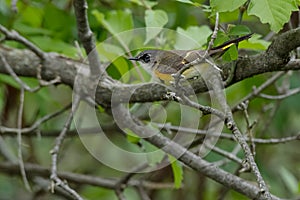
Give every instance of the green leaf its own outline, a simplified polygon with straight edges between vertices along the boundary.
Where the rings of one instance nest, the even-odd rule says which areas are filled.
[[[75,22],[74,17],[70,15],[64,10],[60,9],[54,5],[55,4],[49,2],[43,9],[46,11],[43,20],[43,27],[47,28],[53,31],[53,37],[60,38],[64,40],[65,41],[69,39],[70,39],[70,34],[74,31],[73,27],[75,26]],[[68,26],[65,25],[67,24]]]
[[[214,46],[218,46],[229,40],[230,40],[230,39],[227,34],[222,31],[218,31],[216,39],[214,41]],[[208,39],[208,43],[211,39],[211,35]]]
[[[21,18],[22,22],[29,25],[33,27],[40,27],[43,21],[44,17],[44,12],[43,8],[41,8],[30,6],[26,6],[26,8],[20,13],[22,13]]]
[[[235,10],[244,4],[247,0],[211,0],[210,3],[211,6],[215,12],[230,12]]]
[[[98,22],[102,24],[111,34],[116,34],[124,31],[129,30],[133,28],[133,23],[132,14],[130,10],[114,10],[110,12],[109,11],[105,17],[104,14],[99,12],[98,10],[93,10],[92,13],[96,18]]]
[[[179,27],[177,29],[177,36],[175,46],[176,49],[188,50],[196,48],[201,48],[207,41],[207,39],[212,32],[210,28],[207,26],[199,26],[201,27],[195,26],[190,26],[185,30]]]
[[[140,137],[136,135],[133,131],[127,128],[125,128],[124,131],[126,133],[126,137],[128,141],[134,144],[136,144],[140,141]]]
[[[163,27],[168,21],[168,17],[165,11],[161,10],[146,10],[145,17],[145,22],[147,27]]]
[[[16,22],[14,25],[15,29],[16,30],[23,34],[24,35],[45,35],[50,36],[52,35],[52,31],[51,30],[37,27],[29,26],[25,24]]]
[[[233,36],[238,36],[245,35],[251,33],[251,31],[247,26],[243,25],[237,25],[235,26],[229,26],[228,31],[228,35]]]
[[[271,31],[272,30],[276,32],[277,32],[282,29],[283,25],[290,19],[290,16],[292,12],[298,10],[298,8],[295,0],[286,0],[282,1],[276,0],[251,0],[248,9],[248,14],[258,16],[262,23],[266,23],[270,24]]]
[[[248,49],[261,50],[266,50],[270,44],[272,42],[268,42],[262,39],[260,39],[261,37],[261,35],[257,34],[253,34],[251,38],[245,41],[243,41],[240,43],[239,44],[239,49],[242,48]]]
[[[132,14],[130,10],[114,10],[108,13],[106,16],[102,13],[101,13],[97,10],[93,10],[92,13],[100,24],[109,32],[114,36],[123,47],[128,46],[128,45],[132,39],[132,35],[128,35],[128,33],[126,38],[122,37],[122,39],[118,34],[118,33],[129,30],[133,29],[134,25],[133,24]]]
[[[174,157],[170,155],[168,155],[169,160],[171,164],[173,174],[174,178],[174,187],[178,189],[179,187],[180,189],[183,179],[183,171],[181,163]]]
[[[97,50],[101,56],[103,62],[111,62],[113,61],[124,54],[125,53],[123,49],[120,47],[116,45],[108,43],[103,42],[103,43],[98,44],[96,48],[97,48]]]
[[[0,74],[0,82],[2,82],[11,86],[17,89],[20,89],[20,86],[11,76],[3,74]]]
[[[130,74],[127,74],[129,68],[128,65],[127,61],[122,57],[118,57],[118,58],[114,60],[110,66],[108,67],[107,71],[110,76],[115,79],[120,80],[125,83],[128,83],[130,79]]]
[[[104,113],[105,111],[105,110],[102,106],[98,105],[97,108],[100,113]]]
[[[114,65],[117,69],[121,75],[121,77],[120,77],[122,81],[122,82],[127,83],[129,82],[130,76],[126,76],[126,72],[127,73],[129,69],[127,61],[124,57],[120,57],[113,62]]]
[[[145,16],[146,30],[146,39],[145,44],[147,44],[150,40],[154,38],[162,31],[162,27],[167,24],[168,20],[168,17],[166,12],[162,10],[146,10]],[[157,28],[152,28],[155,27]]]
[[[69,44],[64,42],[61,40],[46,36],[35,36],[30,38],[36,45],[37,43],[39,47],[45,51],[54,51],[60,53],[62,53],[69,56],[76,57],[77,53],[77,51],[75,47]]]

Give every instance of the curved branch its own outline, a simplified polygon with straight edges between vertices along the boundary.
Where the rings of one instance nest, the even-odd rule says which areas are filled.
[[[286,66],[290,61],[289,57],[289,53],[296,48],[300,46],[300,28],[297,28],[279,35],[272,43],[266,51],[257,55],[242,58],[238,60],[235,74],[231,83],[232,84],[253,76],[256,75],[268,72],[281,71],[286,71],[292,68],[286,68]],[[296,65],[294,65],[295,69],[299,69],[300,66],[299,63]]]
[[[237,62],[236,70],[231,82],[227,85],[230,85],[256,75],[268,72],[292,70],[300,70],[300,61],[289,61],[288,54],[289,56],[290,51],[300,46],[300,28],[298,28],[287,32],[278,36],[269,47],[268,50],[259,54],[252,56],[240,58]],[[121,83],[117,81],[112,81],[106,78],[98,84],[96,95],[97,102],[105,107],[110,107],[112,92],[113,90],[121,103],[131,93],[131,97],[130,102],[149,102],[165,100],[165,95],[168,90],[165,86],[157,83],[147,83],[131,85]],[[51,80],[58,76],[61,77],[61,82],[72,87],[77,74],[77,70],[81,67],[88,67],[87,64],[65,57],[55,53],[46,53],[47,60],[44,64],[43,68],[42,75],[46,80]],[[28,50],[13,49],[0,46],[0,52],[6,59],[17,75],[31,77],[36,77],[38,67],[40,60],[36,55]],[[200,79],[194,80],[191,83],[194,88],[196,93],[202,92],[207,90],[204,82]],[[2,62],[0,60],[0,73],[8,74]]]

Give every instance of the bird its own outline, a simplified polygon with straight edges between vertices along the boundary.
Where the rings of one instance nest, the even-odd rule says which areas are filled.
[[[153,49],[145,50],[141,52],[136,56],[128,59],[130,60],[139,62],[141,65],[154,79],[164,83],[164,84],[168,85],[174,82],[174,76],[177,72],[183,68],[186,69],[182,73],[182,77],[185,79],[194,79],[198,77],[201,72],[201,68],[208,66],[213,66],[218,69],[214,63],[214,60],[221,56],[232,46],[238,44],[238,43],[251,37],[253,33],[251,33],[235,39],[230,40],[220,45],[207,50],[169,50]]]

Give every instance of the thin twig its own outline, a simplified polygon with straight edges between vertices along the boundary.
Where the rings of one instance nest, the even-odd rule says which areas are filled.
[[[292,89],[288,91],[284,94],[278,95],[271,95],[261,93],[257,95],[259,96],[259,97],[271,100],[281,100],[296,94],[300,93],[300,88],[294,88],[296,89]]]
[[[241,146],[238,144],[237,144],[230,154],[231,155],[238,159],[238,160],[238,161],[241,161],[243,160],[239,160],[240,158],[239,158],[236,156],[241,149]],[[230,159],[226,157],[225,158],[214,163],[216,165],[220,167],[224,165],[230,161]],[[237,162],[239,163],[240,163],[240,162]]]
[[[237,112],[235,111],[241,110],[242,107],[240,106],[244,106],[241,104],[245,104],[243,103],[248,102],[258,96],[258,94],[262,92],[265,89],[276,81],[287,72],[278,72],[270,78],[261,85],[258,88],[254,87],[252,92],[247,95],[243,98],[237,103],[232,107],[231,108],[232,113]],[[217,123],[221,122],[219,121],[215,122]],[[222,118],[219,119],[222,120]]]
[[[19,32],[13,31],[15,30],[10,31],[0,24],[0,32],[1,32],[5,35],[5,39],[8,40],[13,40],[22,43],[24,45],[38,56],[41,60],[45,60],[45,54],[42,50],[25,38],[18,33]]]
[[[22,152],[22,134],[21,132],[23,115],[24,101],[24,89],[25,88],[21,87],[20,94],[20,103],[18,111],[18,113],[17,128],[19,129],[18,134],[17,140],[18,142],[18,160],[20,168],[20,172],[24,183],[25,184],[25,188],[29,191],[31,191],[31,189],[28,180],[26,176],[26,172],[25,171],[23,159]]]
[[[66,172],[59,171],[61,172],[57,172],[58,176],[62,178],[68,182],[75,183],[78,185],[88,185],[105,188],[107,189],[114,190],[117,182],[119,182],[119,178],[106,178],[93,175],[86,175],[78,173]],[[132,187],[142,186],[143,187],[151,190],[174,189],[174,183],[168,182],[157,182],[143,181],[134,179],[130,179],[128,183],[129,186]],[[27,173],[31,176],[39,176],[49,178],[51,172],[51,168],[44,167],[36,164],[29,163],[25,163],[25,169]],[[0,173],[16,174],[17,176],[19,173],[19,165],[14,162],[0,162]]]
[[[265,82],[257,88],[254,88],[253,91],[239,101],[236,105],[231,108],[232,112],[235,112],[239,110],[239,105],[243,102],[252,100],[254,98],[265,89],[276,81],[287,72],[278,72],[270,78]]]
[[[35,92],[41,89],[41,86],[47,86],[62,82],[59,76],[56,76],[56,78],[52,80],[48,81],[43,80],[41,76],[41,72],[42,64],[38,65],[37,70],[37,79],[39,80],[39,84],[37,87],[33,88],[32,88],[26,84],[26,83],[21,80],[13,70],[12,68],[8,63],[5,58],[2,54],[0,54],[0,58],[3,63],[5,68],[10,75],[11,75],[14,80],[26,90],[30,92]]]
[[[271,138],[267,139],[257,138],[252,138],[252,141],[257,144],[277,144],[291,142],[295,141],[300,140],[300,133],[298,133],[297,135],[279,138]],[[167,130],[167,129],[170,130],[184,132],[192,134],[203,135],[208,135],[207,130],[201,130],[189,128],[187,127],[175,126],[168,124],[163,124],[155,123],[155,125],[159,128],[161,128]],[[228,139],[234,141],[236,141],[235,137],[231,134],[225,133],[219,134],[209,133],[209,136],[214,137],[220,137],[220,139]],[[248,142],[251,140],[247,137],[245,137],[245,140]]]
[[[297,133],[296,135],[279,138],[252,138],[252,141],[257,144],[272,145],[286,143],[295,141],[300,140],[300,133]],[[163,124],[155,123],[157,127],[167,131],[179,131],[183,133],[201,135],[206,135],[208,134],[207,130],[192,129],[187,127],[175,126],[167,124]],[[221,139],[227,139],[232,141],[236,141],[235,137],[231,134],[227,133],[222,133],[221,135],[217,133],[209,133],[209,137],[218,137]],[[0,131],[2,135],[9,136],[16,136],[10,133],[17,133],[17,129],[13,128],[3,127],[0,126]],[[47,131],[40,131],[40,134],[44,137],[57,137],[60,133],[60,131],[52,130]],[[22,131],[22,136],[36,136],[33,126],[29,128],[24,128],[20,131]],[[95,128],[91,127],[92,128],[85,128],[80,130],[80,133],[85,134],[95,134],[100,132],[99,128]],[[101,125],[101,127],[104,132],[109,131],[121,131],[117,126],[111,125],[105,126]],[[66,132],[68,137],[73,136],[77,136],[78,130],[70,130]],[[247,137],[244,138],[248,142],[251,140]],[[30,128],[33,131],[29,131]]]
[[[205,56],[207,56],[209,51],[213,47],[214,43],[214,41],[217,37],[218,30],[219,24],[219,14],[220,13],[216,12],[216,18],[215,23],[214,30],[212,34],[211,38],[206,51],[205,54]]]
[[[123,192],[120,188],[117,188],[115,191],[116,195],[119,200],[126,200],[126,198]]]
[[[219,22],[219,14],[217,11],[216,16],[216,18],[214,30],[211,37],[210,41],[206,50],[204,53],[205,54],[198,53],[198,58],[194,60],[191,62],[186,63],[185,65],[174,74],[172,75],[174,78],[175,86],[178,87],[179,82],[182,76],[182,74],[183,72],[191,67],[196,65],[204,61],[211,65],[212,66],[219,71],[221,71],[216,65],[215,63],[208,59],[209,52],[213,46],[214,42],[215,38],[216,40],[218,30]]]
[[[60,186],[61,187],[74,196],[76,199],[81,200],[82,200],[82,198],[76,191],[69,187],[69,185],[60,179],[57,174],[57,165],[58,155],[59,151],[67,132],[69,129],[71,125],[73,119],[74,113],[72,112],[76,112],[77,109],[80,102],[80,96],[76,95],[74,98],[73,104],[73,108],[68,117],[62,130],[60,134],[56,139],[55,145],[51,151],[50,151],[52,159],[51,168],[51,175],[50,177],[52,181],[51,191],[54,192],[54,185]]]
[[[70,108],[71,108],[72,104],[70,104],[53,113],[46,115],[43,117],[35,121],[35,123],[29,127],[25,128],[18,129],[14,128],[4,127],[5,126],[0,126],[0,132],[3,133],[7,132],[10,133],[18,133],[19,131],[23,134],[32,132],[34,131],[40,126],[47,121],[61,114]]]
[[[141,186],[143,185],[139,185],[135,187],[137,190],[137,191],[141,198],[141,200],[151,200],[144,188],[144,187]]]
[[[254,157],[256,154],[255,147],[255,143],[253,141],[253,134],[252,130],[254,126],[256,123],[256,121],[255,121],[252,123],[250,123],[250,118],[248,112],[248,108],[249,102],[247,101],[240,104],[242,108],[245,118],[247,126],[247,135],[249,139],[250,147],[251,151]]]
[[[183,94],[181,95],[180,96],[180,100],[179,98],[180,103],[184,104],[197,109],[199,110],[204,114],[202,115],[212,114],[217,116],[221,119],[224,120],[225,118],[225,114],[220,111],[209,106],[204,106],[198,103],[192,101],[187,97]]]
[[[52,85],[61,81],[59,76],[56,76],[56,78],[50,81],[46,81],[42,79],[41,73],[41,69],[48,57],[48,54],[44,52],[38,47],[34,44],[22,36],[17,32],[13,30],[10,31],[0,24],[0,32],[2,32],[5,36],[4,40],[13,40],[18,42],[24,45],[39,57],[41,61],[41,63],[37,68],[37,78],[39,81],[40,86],[37,87],[33,89],[28,89],[31,87],[29,87],[25,84],[24,88],[29,91],[33,92],[39,90],[41,86],[45,86]],[[13,78],[20,84],[20,81],[17,81],[16,76],[12,69],[9,66],[10,70],[9,71]],[[14,7],[17,2],[17,0],[13,0],[12,3],[12,7]],[[5,64],[6,69],[8,70],[8,64]],[[24,85],[24,84],[25,83],[21,84]]]
[[[48,193],[49,191],[49,180],[45,178],[37,176],[35,176],[34,178],[33,176],[33,181],[37,186],[38,184],[39,192],[42,190],[44,191],[42,192]],[[62,188],[58,187],[60,186],[55,186],[55,192],[56,190],[55,196],[60,196],[65,200],[77,200],[72,195],[67,192]],[[36,195],[35,198],[37,199]]]
[[[48,81],[42,80],[41,73],[42,64],[47,60],[47,53],[44,52],[38,47],[15,31],[14,29],[10,31],[0,24],[0,32],[2,32],[5,36],[4,40],[13,40],[18,42],[24,45],[34,53],[40,58],[41,62],[37,69],[37,78],[39,81],[39,86],[33,89],[32,89],[24,83],[23,84],[25,89],[29,91],[34,92],[40,89],[40,87],[41,86],[45,86],[52,85],[56,83],[60,82],[60,78],[58,75],[54,80]],[[6,63],[4,63],[5,67],[16,81],[20,84],[23,82],[16,79],[19,79],[15,77],[17,77],[10,66]],[[12,4],[13,6],[13,1]]]
[[[209,43],[204,54],[205,55],[199,55],[199,58],[194,61],[187,64],[186,67],[199,64],[200,63],[204,60],[206,62],[215,68],[216,70],[221,71],[222,71],[214,62],[209,59],[208,58],[209,52],[212,48],[214,44],[214,40],[217,38],[217,34],[219,29],[219,14],[220,13],[216,12],[216,17],[214,29]]]
[[[265,199],[271,199],[271,194],[270,196],[269,190],[266,184],[261,175],[256,163],[253,155],[250,148],[246,142],[245,138],[244,137],[241,133],[234,121],[231,110],[228,113],[227,111],[227,116],[226,123],[225,123],[228,129],[231,130],[238,142],[241,146],[245,154],[246,160],[250,166],[252,171],[254,174],[256,178],[258,185],[260,189],[260,196],[264,198]]]
[[[215,146],[213,146],[207,143],[202,143],[206,146],[213,151],[227,158],[228,159],[233,161],[239,164],[243,163],[242,162],[242,159],[238,158],[235,154],[231,153],[228,152],[222,149]]]
[[[75,46],[77,51],[77,55],[82,62],[84,60],[84,56],[82,52],[79,44],[77,40],[75,40],[74,43]]]

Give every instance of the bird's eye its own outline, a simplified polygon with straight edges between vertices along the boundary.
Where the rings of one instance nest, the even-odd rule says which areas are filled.
[[[149,63],[150,61],[150,55],[148,54],[144,54],[141,58],[141,60],[145,63]]]

